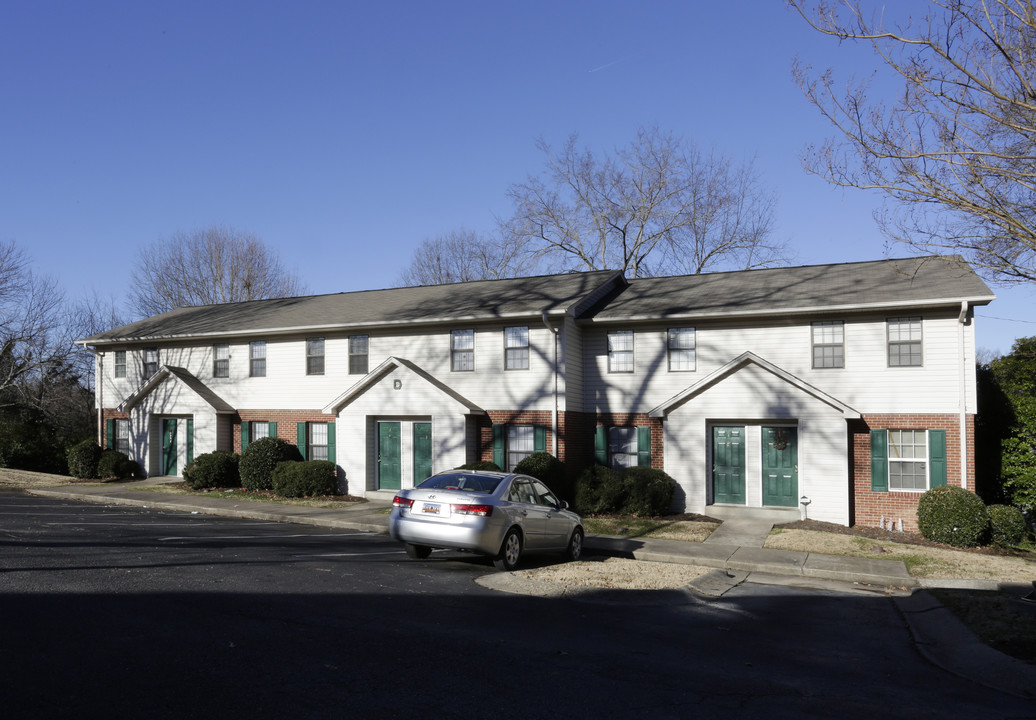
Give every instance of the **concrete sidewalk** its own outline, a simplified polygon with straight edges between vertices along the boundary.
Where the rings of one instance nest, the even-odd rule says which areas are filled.
[[[746,521],[726,520],[705,543],[595,535],[585,537],[586,551],[657,562],[682,563],[717,568],[691,585],[697,592],[716,597],[756,575],[760,582],[788,584],[835,581],[893,596],[921,652],[937,665],[960,676],[1013,695],[1036,698],[1036,668],[982,645],[972,633],[922,588],[939,586],[995,591],[1001,587],[994,581],[972,581],[920,582],[909,575],[903,562],[765,549],[761,546],[772,527],[772,520],[757,519]],[[164,510],[387,533],[390,504],[377,501],[330,509],[251,501],[234,498],[209,498],[163,493],[139,489],[143,485],[160,484],[161,479],[114,485],[74,485],[25,489],[31,494],[69,500],[135,506]]]

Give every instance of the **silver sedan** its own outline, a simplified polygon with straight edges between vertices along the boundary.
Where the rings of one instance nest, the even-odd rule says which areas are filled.
[[[442,548],[466,550],[490,556],[499,570],[514,570],[524,553],[561,552],[571,561],[581,557],[584,534],[580,517],[569,509],[541,481],[528,476],[497,472],[453,470],[433,475],[413,489],[402,490],[394,497],[388,530],[392,537],[405,543],[408,556],[417,559],[427,558],[433,548]]]

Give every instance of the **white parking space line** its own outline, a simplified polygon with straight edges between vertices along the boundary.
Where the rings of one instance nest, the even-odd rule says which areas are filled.
[[[373,533],[365,532],[356,532],[353,533],[315,534],[310,533],[292,534],[235,535],[185,536],[170,536],[157,538],[161,541],[194,540],[253,539],[282,539],[305,538],[316,538],[320,539],[336,537],[381,537]]]
[[[362,552],[346,553],[332,553],[310,554],[297,554],[291,556],[294,558],[323,558],[346,557],[357,557],[381,555],[397,555],[404,554],[405,550],[394,550],[392,551]]]

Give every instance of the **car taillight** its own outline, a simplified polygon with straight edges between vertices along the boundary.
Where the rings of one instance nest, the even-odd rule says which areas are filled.
[[[453,504],[451,507],[452,513],[464,515],[474,515],[487,517],[492,515],[493,506],[489,505],[463,504]]]
[[[393,507],[402,508],[411,508],[413,504],[413,500],[409,498],[397,495],[393,499],[392,503]]]

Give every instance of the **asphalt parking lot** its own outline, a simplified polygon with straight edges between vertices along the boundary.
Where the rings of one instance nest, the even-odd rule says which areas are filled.
[[[701,598],[686,590],[602,594],[577,600],[528,597],[486,590],[474,581],[492,570],[484,559],[453,553],[434,554],[427,562],[410,562],[397,544],[378,534],[61,501],[2,492],[0,496],[0,609],[6,622],[0,653],[6,715],[13,717],[65,717],[71,712],[118,717],[411,717],[432,712],[438,717],[680,718],[685,717],[831,717],[906,716],[1026,717],[1030,704],[948,675],[920,657],[893,603],[887,599],[747,584],[720,599]]]

